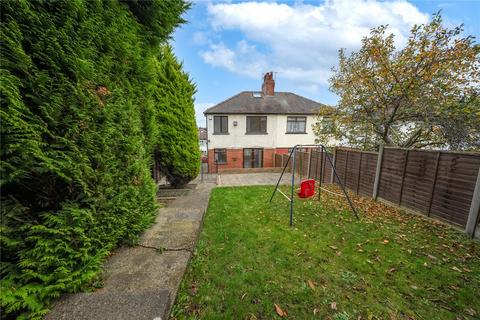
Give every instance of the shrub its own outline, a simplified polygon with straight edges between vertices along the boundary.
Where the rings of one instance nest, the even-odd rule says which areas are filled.
[[[185,149],[164,162],[170,173],[183,183],[195,175],[195,170],[189,169],[195,156],[187,131],[194,127],[194,117],[187,103],[192,101],[193,87],[171,52],[165,54],[164,44],[175,27],[183,21],[180,16],[189,6],[181,0],[155,1],[63,1],[1,1],[0,115],[1,127],[1,242],[2,252],[0,268],[1,304],[3,316],[23,318],[39,318],[46,313],[50,302],[62,293],[82,290],[97,278],[103,259],[119,244],[135,241],[137,234],[152,222],[156,211],[155,186],[151,173],[154,153],[172,152],[161,140],[164,120],[187,123],[185,130],[175,133],[181,138],[177,144],[174,137],[168,143]],[[168,81],[183,80],[180,88],[170,85],[168,91],[161,86]],[[171,69],[160,67],[171,62],[175,78],[160,73]]]
[[[160,125],[158,143],[155,147],[161,169],[166,175],[170,183],[175,186],[182,186],[199,174],[200,152],[198,145],[197,127],[195,121],[195,116],[193,96],[196,90],[188,75],[182,71],[182,65],[178,62],[173,54],[170,46],[164,46],[159,59],[158,70],[158,77],[156,86],[157,108],[157,121]]]

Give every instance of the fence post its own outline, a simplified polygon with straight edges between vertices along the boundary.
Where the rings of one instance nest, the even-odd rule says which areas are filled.
[[[406,169],[408,160],[409,150],[406,150],[405,155],[403,167],[401,183],[400,190],[399,201],[398,205],[401,205],[402,201],[402,198],[404,186],[404,181],[406,173]]]
[[[360,183],[361,171],[362,161],[363,153],[364,152],[360,151],[360,159],[359,166],[357,174],[357,180],[356,193],[358,196],[359,192],[359,187]]]
[[[349,151],[347,148],[346,153],[346,157],[344,171],[344,185],[347,189],[348,186],[347,185],[347,175],[348,165],[349,155]]]
[[[333,152],[333,165],[331,175],[331,184],[335,183],[334,182],[334,171],[333,167],[336,167],[336,159],[337,149],[338,148],[334,147]]]
[[[480,207],[480,168],[479,170],[474,191],[472,198],[469,214],[466,226],[465,232],[473,238],[475,235],[475,230],[477,222],[479,217]]]
[[[380,145],[378,153],[376,170],[374,184],[372,197],[375,201],[377,199],[378,195],[378,191],[381,173],[381,168],[384,150],[384,144]]]

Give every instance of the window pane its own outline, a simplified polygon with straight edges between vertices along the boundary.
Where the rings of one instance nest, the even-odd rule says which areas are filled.
[[[214,133],[216,133],[220,132],[220,119],[221,121],[220,117],[214,116]]]
[[[244,168],[251,168],[252,166],[252,149],[244,149]]]
[[[247,133],[266,133],[267,119],[267,117],[263,116],[248,116],[247,119]]]
[[[221,120],[222,133],[227,133],[228,131],[228,117],[226,116],[222,116],[224,117],[221,117],[222,122]]]
[[[221,164],[221,163],[225,163],[227,162],[226,153],[226,149],[215,149],[215,151],[214,158],[215,162]]]
[[[306,132],[306,117],[288,117],[287,120],[287,132],[292,133],[302,133]]]
[[[228,133],[228,117],[226,116],[214,116],[214,133]]]

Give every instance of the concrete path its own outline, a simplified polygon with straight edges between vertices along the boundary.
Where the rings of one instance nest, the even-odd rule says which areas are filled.
[[[63,296],[54,306],[51,312],[47,315],[46,319],[51,320],[63,319],[88,320],[128,320],[133,319],[164,320],[168,319],[169,313],[188,262],[195,247],[212,188],[215,186],[216,176],[208,175],[203,182],[198,181],[197,188],[186,195],[176,199],[166,208],[161,208],[154,225],[144,233],[138,246],[120,248],[109,258],[104,267],[104,287],[92,293],[82,293]]]
[[[275,185],[280,177],[280,173],[256,173],[234,174],[225,174],[223,173],[218,175],[217,182],[219,186],[237,186],[260,185]],[[281,184],[290,184],[292,177],[290,173],[285,173],[282,178]]]

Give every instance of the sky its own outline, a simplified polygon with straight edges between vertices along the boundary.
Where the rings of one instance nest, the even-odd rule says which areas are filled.
[[[388,23],[390,32],[395,34],[395,47],[400,48],[405,44],[412,26],[429,22],[432,14],[441,10],[445,25],[452,27],[464,23],[464,34],[474,36],[480,43],[480,0],[395,0],[391,1],[365,0],[285,1],[205,1],[193,1],[191,9],[183,16],[188,22],[177,29],[172,38],[172,45],[177,56],[196,85],[195,106],[197,126],[205,127],[204,110],[242,91],[258,91],[261,87],[263,73],[271,71],[275,72],[276,90],[293,92],[322,103],[332,105],[337,103],[338,97],[329,90],[328,80],[338,61],[338,49],[345,48],[347,53],[359,50],[362,37],[367,36],[371,28]]]

